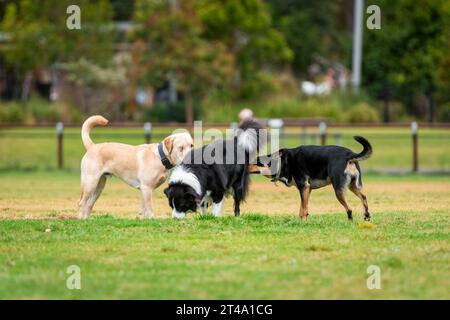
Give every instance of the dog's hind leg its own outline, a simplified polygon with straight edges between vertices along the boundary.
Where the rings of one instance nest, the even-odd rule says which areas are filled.
[[[106,176],[102,175],[97,179],[92,179],[86,180],[82,182],[82,191],[81,198],[79,204],[79,219],[86,219],[88,218],[95,203],[98,198],[103,190],[106,183]]]
[[[349,220],[353,220],[352,210],[348,204],[346,198],[345,193],[349,186],[351,182],[352,177],[347,172],[343,170],[344,174],[341,173],[341,169],[337,169],[331,177],[333,189],[335,190],[336,197],[345,209]]]
[[[301,198],[301,204],[299,212],[299,215],[300,219],[306,221],[308,216],[308,207],[309,199],[311,192],[311,188],[309,184],[306,184],[301,188],[299,190]]]
[[[349,189],[360,199],[364,209],[364,220],[369,221],[370,221],[371,217],[371,215],[369,211],[368,210],[368,204],[367,197],[363,194],[362,189],[362,187],[357,187],[359,186],[355,183],[357,182],[354,182],[350,184]]]
[[[234,206],[234,214],[236,217],[240,216],[240,203],[244,200],[248,184],[247,183],[249,182],[245,181],[244,180],[244,184],[235,184],[232,188],[233,192]]]
[[[241,199],[240,199],[236,197],[234,197],[234,214],[236,217],[240,216],[240,205]]]
[[[348,219],[351,220],[353,219],[352,212],[351,208],[349,206],[346,200],[345,194],[345,190],[336,190],[335,193],[338,200],[342,205],[345,209],[347,213]]]

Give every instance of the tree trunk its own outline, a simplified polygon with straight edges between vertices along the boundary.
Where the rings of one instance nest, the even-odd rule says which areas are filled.
[[[33,76],[32,72],[27,72],[24,78],[22,86],[21,98],[21,102],[24,103],[28,100],[29,94],[31,90],[32,80],[33,82]]]
[[[193,102],[192,96],[190,92],[186,92],[185,97],[185,119],[188,126],[192,126],[194,121]]]
[[[131,58],[131,62],[129,78],[129,93],[127,111],[127,116],[130,121],[132,119],[137,109],[136,98],[137,86],[137,82],[140,75],[140,69],[141,67],[140,62],[142,51],[144,50],[145,46],[142,40],[137,40],[134,44],[132,51]]]
[[[429,110],[428,117],[428,121],[431,123],[433,123],[435,119],[435,104],[433,98],[433,94],[435,90],[435,86],[433,81],[430,78],[428,81],[428,86],[426,94],[428,101],[428,112]]]
[[[383,115],[383,119],[384,123],[389,123],[390,121],[390,104],[389,106],[390,100],[390,90],[388,86],[389,85],[385,85],[383,91],[384,108]]]
[[[136,95],[136,87],[134,82],[130,83],[130,93],[127,110],[127,116],[128,120],[132,120],[137,107],[135,99]]]

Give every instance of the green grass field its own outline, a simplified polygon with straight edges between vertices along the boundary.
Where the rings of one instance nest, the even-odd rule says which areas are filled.
[[[450,299],[450,212],[450,180],[444,176],[405,176],[365,175],[364,182],[373,218],[372,224],[363,224],[358,200],[348,196],[356,214],[354,223],[348,222],[330,187],[312,192],[310,208],[311,215],[307,223],[302,223],[297,217],[299,201],[297,190],[274,185],[260,176],[253,179],[248,199],[242,208],[243,214],[239,219],[231,216],[231,201],[226,202],[225,216],[221,218],[193,215],[182,221],[170,219],[170,209],[160,187],[155,194],[155,220],[139,220],[138,213],[140,202],[139,193],[116,179],[109,180],[105,190],[96,205],[91,219],[84,221],[76,220],[76,205],[79,195],[79,178],[77,172],[39,171],[5,171],[0,173],[0,298],[41,299],[46,298],[85,299],[89,298],[188,299],[333,299],[337,298],[360,299]],[[67,268],[72,265],[80,266],[81,273],[81,290],[70,290],[66,288]],[[366,285],[368,265],[378,265],[381,270],[381,290],[369,290]]]
[[[341,144],[356,151],[361,149],[360,145],[352,139],[353,135],[361,135],[367,138],[373,145],[374,153],[371,159],[363,164],[366,170],[379,171],[409,171],[412,167],[412,146],[410,130],[406,128],[330,128],[328,144],[335,144],[334,133],[342,134]],[[55,169],[57,162],[56,157],[57,147],[55,130],[51,128],[16,129],[0,129],[0,170],[23,169]],[[421,171],[450,171],[450,130],[442,129],[421,129],[419,135],[419,165]],[[127,128],[123,129],[98,127],[92,130],[92,137],[95,143],[113,141],[133,144],[139,144],[144,143],[143,130],[138,128]],[[79,128],[66,128],[64,139],[64,149],[65,169],[78,170],[80,161],[84,151],[81,140]],[[300,128],[287,130],[288,136],[284,142],[287,147],[295,147],[302,143]],[[154,129],[153,141],[159,141],[171,133],[171,129]],[[313,144],[314,140],[308,139],[307,144]],[[318,132],[310,129],[310,133]],[[314,143],[319,143],[318,138]]]

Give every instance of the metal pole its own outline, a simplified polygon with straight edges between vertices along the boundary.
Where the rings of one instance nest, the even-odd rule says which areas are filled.
[[[307,143],[307,127],[305,126],[303,126],[301,136],[301,143],[302,145],[306,145]]]
[[[236,122],[231,122],[230,125],[230,129],[232,132],[234,137],[236,135],[236,131],[238,128],[238,123]]]
[[[62,122],[58,122],[56,125],[57,137],[57,160],[58,168],[61,169],[63,168],[63,136],[64,126]]]
[[[412,122],[411,125],[412,136],[413,150],[413,172],[418,172],[418,126],[417,122]]]
[[[279,136],[279,145],[283,147],[284,147],[285,138],[284,131],[284,123],[282,119],[269,119],[268,124],[271,129],[271,131],[274,130],[278,130]]]
[[[337,133],[334,135],[335,139],[335,143],[337,146],[341,146],[341,134],[339,133]]]
[[[150,122],[146,122],[145,124],[144,122],[144,132],[146,144],[149,144],[151,142],[151,138],[152,124]]]
[[[352,84],[355,92],[359,92],[360,82],[361,84],[361,70],[362,48],[362,41],[363,25],[362,27],[363,14],[364,0],[354,0],[354,8],[353,31],[353,47],[352,70]]]
[[[326,145],[326,144],[327,126],[325,122],[321,121],[319,125],[319,132],[321,143],[322,146]]]

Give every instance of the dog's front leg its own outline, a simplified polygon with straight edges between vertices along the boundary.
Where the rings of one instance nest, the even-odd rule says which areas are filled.
[[[143,186],[141,187],[142,201],[142,210],[141,215],[142,213],[142,218],[150,218],[153,216],[152,199],[152,193],[153,189],[147,186]]]
[[[208,212],[208,202],[206,201],[202,203],[200,207],[202,214],[207,214]]]
[[[215,217],[219,217],[221,214],[225,197],[224,197],[218,202],[213,202],[212,208],[212,212]]]

